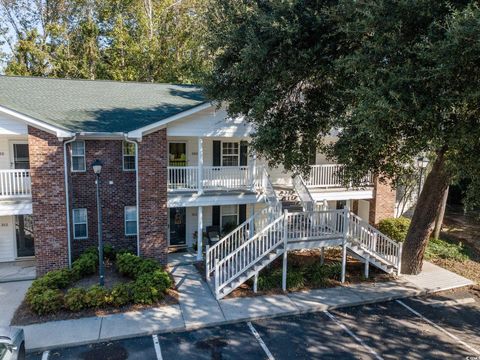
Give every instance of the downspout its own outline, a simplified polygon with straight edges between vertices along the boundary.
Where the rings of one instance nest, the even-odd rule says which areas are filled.
[[[139,206],[140,202],[139,195],[139,184],[138,163],[138,144],[136,141],[130,140],[128,139],[128,135],[124,133],[125,140],[126,142],[134,144],[135,148],[135,163],[136,185],[136,210],[137,232],[137,256],[140,256],[140,234],[139,227],[140,229],[139,216]]]
[[[68,172],[67,144],[75,141],[78,135],[74,135],[73,138],[64,142],[64,176],[65,186],[66,208],[66,212],[67,232],[67,236],[68,258],[68,265],[70,269],[71,267],[72,260],[71,255],[71,237],[70,218],[69,191],[68,180],[68,176],[69,170]]]

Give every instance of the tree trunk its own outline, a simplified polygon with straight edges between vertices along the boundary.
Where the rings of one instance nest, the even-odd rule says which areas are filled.
[[[437,151],[437,157],[430,172],[425,181],[423,189],[419,197],[405,241],[403,245],[402,264],[402,273],[409,274],[417,274],[421,272],[424,253],[425,249],[434,226],[436,217],[441,207],[444,194],[449,185],[450,177],[445,167],[445,149]]]
[[[448,186],[444,193],[440,210],[436,217],[435,226],[433,234],[434,239],[435,238],[439,238],[440,236],[442,226],[445,213],[447,200],[448,198],[449,189]]]

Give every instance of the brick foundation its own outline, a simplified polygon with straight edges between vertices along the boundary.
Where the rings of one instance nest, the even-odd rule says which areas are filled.
[[[29,154],[32,189],[32,204],[33,212],[37,276],[40,276],[51,270],[64,268],[68,267],[68,249],[65,200],[64,171],[63,144],[56,136],[29,126],[28,131]]]
[[[71,211],[72,238],[72,255],[74,259],[88,247],[98,245],[98,232],[95,175],[91,166],[94,160],[99,159],[103,164],[100,179],[100,192],[102,207],[103,241],[112,245],[118,249],[128,249],[136,252],[137,246],[136,236],[125,236],[124,221],[124,206],[136,206],[136,180],[135,171],[123,171],[122,140],[85,140],[86,172],[71,172],[69,192],[71,196],[70,204],[71,209],[76,208],[86,208],[88,220],[88,239],[74,239],[73,232],[73,216]],[[69,170],[70,168],[70,155],[69,158]]]
[[[386,218],[391,218],[395,216],[395,211],[396,191],[392,188],[390,183],[384,183],[380,182],[378,178],[375,178],[374,183],[374,189],[373,194],[374,198],[370,200],[369,217],[369,223],[373,225],[377,225],[380,221]]]
[[[139,176],[140,210],[139,214],[140,220],[140,255],[145,257],[158,259],[162,264],[167,264],[168,236],[167,181],[167,145],[166,128],[145,136],[139,144]]]

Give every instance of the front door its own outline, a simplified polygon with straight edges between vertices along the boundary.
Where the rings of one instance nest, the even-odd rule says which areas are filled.
[[[186,208],[180,208],[169,208],[169,216],[170,238],[170,246],[186,246]]]
[[[32,215],[16,215],[15,218],[16,242],[17,257],[31,257],[35,255],[34,248],[33,218]]]

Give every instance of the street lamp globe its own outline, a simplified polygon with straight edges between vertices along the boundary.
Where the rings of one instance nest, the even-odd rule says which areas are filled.
[[[100,175],[102,168],[103,164],[102,163],[99,159],[96,159],[92,164],[92,166],[93,170],[96,175]]]

